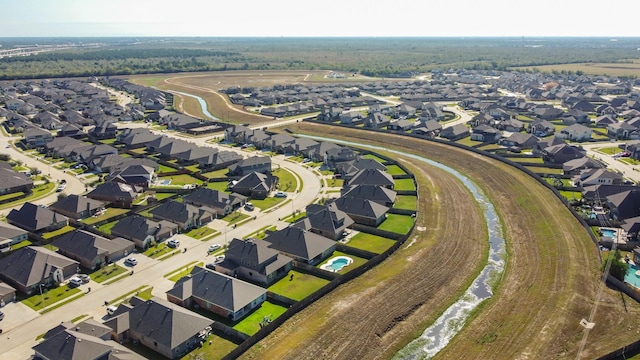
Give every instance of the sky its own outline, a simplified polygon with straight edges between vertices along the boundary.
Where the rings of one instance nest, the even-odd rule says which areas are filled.
[[[339,36],[418,36],[422,37],[439,36],[578,36],[631,37],[640,36],[639,20],[640,0],[588,1],[584,0],[390,0],[322,0],[313,2],[297,0],[102,0],[0,0],[0,37],[82,37],[105,36],[231,36],[299,37]]]

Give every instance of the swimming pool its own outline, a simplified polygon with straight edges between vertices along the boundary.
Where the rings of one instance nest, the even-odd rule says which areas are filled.
[[[353,261],[353,259],[349,257],[343,256],[339,256],[329,260],[328,262],[320,267],[321,269],[333,272],[336,272],[341,270],[346,266],[350,265]]]
[[[616,238],[617,231],[616,229],[606,228],[600,228],[600,232],[601,231],[603,236],[609,237],[612,238]]]
[[[625,282],[635,287],[636,288],[640,289],[640,276],[636,275],[636,271],[640,270],[637,266],[630,263],[628,265],[629,269],[624,279]]]

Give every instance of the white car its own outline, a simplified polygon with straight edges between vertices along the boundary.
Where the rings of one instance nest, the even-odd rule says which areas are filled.
[[[176,239],[171,239],[167,242],[167,246],[171,248],[176,248],[180,246],[180,241]]]
[[[107,314],[111,316],[112,315],[114,314],[117,309],[117,306],[111,305],[106,308],[106,310]]]
[[[277,198],[286,198],[287,196],[287,194],[285,192],[279,191],[277,192],[276,192],[274,196]]]
[[[133,266],[137,265],[138,262],[136,258],[132,257],[125,259],[125,264],[127,264]]]
[[[208,248],[208,252],[213,252],[221,248],[222,246],[219,244],[214,244],[212,245]]]
[[[82,285],[84,283],[82,279],[78,277],[71,277],[73,278],[69,279],[69,284],[76,287]]]
[[[66,187],[66,183],[64,183],[60,184],[57,188],[57,192],[59,192],[63,191]]]

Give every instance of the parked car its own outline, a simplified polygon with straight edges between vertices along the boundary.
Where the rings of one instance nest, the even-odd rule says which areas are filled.
[[[245,210],[249,211],[253,211],[255,208],[255,207],[252,203],[248,202],[244,205]]]
[[[205,266],[206,268],[211,270],[215,270],[215,265],[217,264],[213,263],[207,263]]]
[[[111,305],[106,308],[107,315],[108,314],[110,316],[114,314],[117,309],[117,306]]]
[[[208,249],[208,253],[213,252],[221,248],[222,246],[219,244],[215,244],[211,245]]]
[[[89,275],[85,274],[77,274],[76,277],[82,280],[83,283],[87,283],[91,280],[90,279]]]
[[[217,255],[214,261],[214,264],[218,264],[224,261],[225,259],[225,255],[219,255],[218,257]]]
[[[136,258],[132,257],[130,257],[125,260],[125,264],[127,264],[133,266],[137,265],[138,262]]]
[[[279,191],[277,192],[276,192],[274,196],[278,198],[286,198],[287,196],[287,194],[285,192]]]
[[[66,187],[66,183],[61,183],[57,188],[56,192],[57,191],[58,192],[62,192]]]
[[[167,242],[167,246],[171,248],[176,248],[180,246],[180,241],[176,239],[171,239]]]
[[[69,280],[69,285],[76,287],[81,285],[84,283],[82,279],[76,276],[75,276],[70,279]]]
[[[0,321],[4,319],[4,314],[1,310],[0,313]]]

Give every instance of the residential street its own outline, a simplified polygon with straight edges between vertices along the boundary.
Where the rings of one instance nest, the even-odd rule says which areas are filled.
[[[284,155],[272,156],[273,165],[292,171],[300,177],[298,191],[290,193],[283,205],[269,212],[254,211],[257,220],[251,220],[235,228],[226,226],[224,222],[217,220],[208,226],[220,231],[219,235],[207,241],[199,241],[180,234],[181,249],[187,248],[187,252],[181,252],[163,261],[154,260],[141,255],[133,275],[126,275],[115,283],[105,286],[92,282],[80,286],[85,291],[90,286],[91,292],[44,315],[39,315],[20,303],[9,304],[2,309],[6,316],[2,324],[3,332],[0,336],[0,359],[26,359],[34,353],[30,348],[37,343],[35,337],[63,321],[68,321],[84,314],[95,318],[100,321],[106,315],[104,303],[136,289],[143,285],[153,286],[153,294],[164,298],[164,292],[172,287],[172,282],[162,276],[179,269],[187,264],[197,262],[211,262],[212,258],[207,253],[208,247],[215,243],[223,245],[234,237],[242,238],[269,225],[276,225],[280,228],[287,226],[279,219],[291,214],[294,209],[302,211],[317,198],[323,188],[319,176],[301,164],[284,160]],[[84,193],[84,184],[77,178],[56,169],[50,168],[53,177],[68,179],[67,193]],[[28,166],[36,166],[46,172],[42,163],[19,152],[12,148],[10,152],[12,158],[22,160]],[[163,132],[165,135],[188,140],[202,146],[214,147],[219,145],[205,142],[215,136],[199,138],[186,138],[179,133]],[[255,154],[235,148],[220,146],[224,150],[235,151],[246,157]],[[56,200],[56,192],[36,203],[50,203]],[[0,139],[0,146],[6,146],[8,138],[4,137]],[[145,124],[118,124],[130,127],[138,127]],[[16,322],[14,314],[22,314]],[[12,329],[8,324],[14,324]],[[123,260],[117,262],[122,265]]]
[[[611,155],[604,154],[593,149],[609,147],[616,147],[625,142],[600,142],[598,143],[593,143],[581,144],[586,151],[588,156],[601,160],[607,164],[608,169],[617,171],[627,178],[637,183],[640,183],[640,166],[629,165],[616,159]]]
[[[67,185],[64,192],[68,194],[80,194],[85,192],[85,185],[81,179],[72,173],[67,173],[52,166],[27,155],[23,152],[18,150],[13,146],[7,147],[7,145],[20,139],[22,137],[11,137],[6,135],[4,131],[0,131],[0,143],[1,153],[10,155],[12,160],[19,160],[23,162],[24,166],[29,167],[35,167],[41,170],[44,175],[51,175],[51,180],[59,183],[62,179],[66,180]],[[31,202],[40,205],[47,205],[57,201],[57,197],[58,193],[54,191],[45,197],[39,199]],[[17,205],[11,208],[7,208],[0,210],[0,215],[5,216],[9,213],[12,208],[18,208],[22,205]]]

